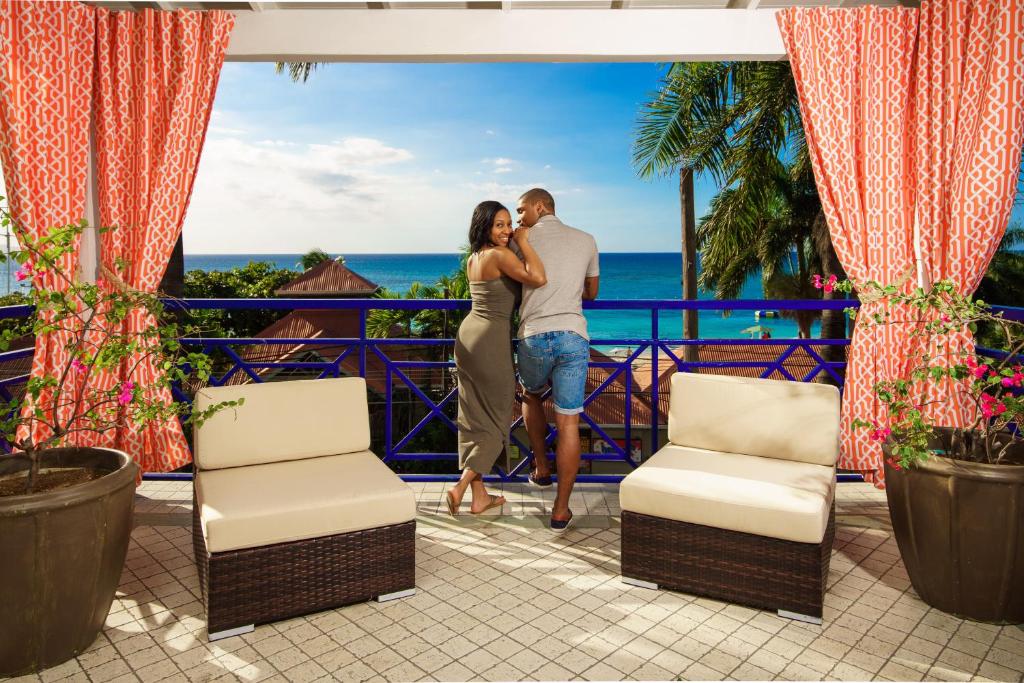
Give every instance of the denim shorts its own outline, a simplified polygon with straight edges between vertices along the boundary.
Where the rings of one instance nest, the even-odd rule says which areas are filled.
[[[569,331],[543,332],[519,341],[517,354],[520,383],[528,393],[537,395],[542,394],[550,382],[552,393],[555,411],[562,414],[573,415],[583,412],[583,408],[589,358],[589,341],[578,334]]]

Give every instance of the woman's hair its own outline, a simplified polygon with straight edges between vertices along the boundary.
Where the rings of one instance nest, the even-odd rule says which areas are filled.
[[[474,253],[492,245],[490,236],[497,214],[502,211],[508,211],[506,207],[497,201],[490,200],[482,202],[475,207],[472,217],[469,232],[469,241],[470,251]]]

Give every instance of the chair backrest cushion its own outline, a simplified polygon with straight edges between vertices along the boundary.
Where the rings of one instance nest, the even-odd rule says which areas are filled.
[[[668,432],[669,441],[680,446],[834,466],[838,457],[839,438],[840,396],[837,387],[821,384],[677,372],[672,378]]]
[[[195,406],[201,410],[217,403],[245,398],[242,406],[221,410],[195,430],[194,448],[196,467],[204,470],[253,465],[369,450],[370,438],[366,385],[363,378],[329,379],[274,382],[204,388],[196,393]]]

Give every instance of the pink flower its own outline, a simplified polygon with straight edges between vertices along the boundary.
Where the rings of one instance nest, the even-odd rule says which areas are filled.
[[[950,316],[946,314],[941,315],[941,319],[944,323],[948,323],[952,322],[952,320]]]
[[[31,274],[31,270],[28,264],[23,264],[15,274],[16,279],[19,281],[23,281],[29,278]]]
[[[134,383],[129,381],[122,383],[121,392],[118,398],[119,404],[126,405],[131,402],[133,395]]]
[[[973,370],[974,368],[978,367],[976,360],[973,356],[967,356],[965,363],[968,368]]]
[[[876,441],[883,441],[891,435],[891,429],[887,427],[885,428],[878,428],[876,424],[876,428],[871,432],[870,436],[871,440]]]
[[[837,275],[830,275],[827,281],[823,282],[821,275],[816,274],[812,276],[813,286],[817,289],[824,289],[825,292],[832,292],[834,289],[837,282]]]
[[[887,461],[889,465],[895,469],[896,470],[901,470],[902,468],[900,465],[894,458],[890,457]]]
[[[985,377],[989,370],[989,365],[980,365],[973,368],[972,372],[977,379],[981,379]]]
[[[71,367],[79,373],[85,373],[87,370],[86,366],[76,357],[71,363]]]

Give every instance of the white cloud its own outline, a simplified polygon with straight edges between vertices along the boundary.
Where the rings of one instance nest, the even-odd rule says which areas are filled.
[[[496,135],[496,133],[493,129],[489,129],[485,131],[486,136],[487,135],[492,136]]]
[[[451,179],[451,169],[429,167],[420,170],[413,167],[414,152],[399,145],[368,137],[348,137],[329,143],[301,143],[285,140],[248,141],[237,137],[210,136],[206,143],[184,227],[187,253],[295,253],[317,246],[336,253],[383,252],[454,252],[466,240],[465,229],[472,208],[481,198]]]
[[[491,165],[493,166],[492,171],[497,174],[513,172],[519,163],[512,159],[503,157],[498,157],[491,159],[483,159],[482,163]]]
[[[543,170],[549,170],[553,167],[549,164],[547,164],[543,166]]]

